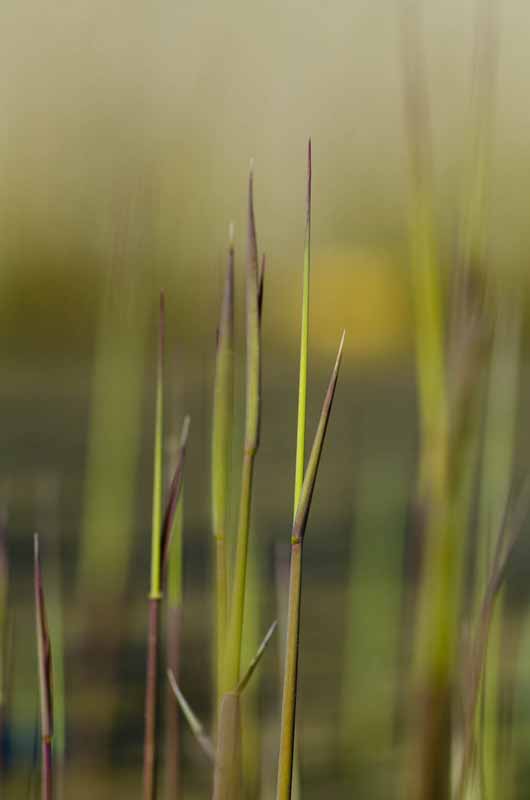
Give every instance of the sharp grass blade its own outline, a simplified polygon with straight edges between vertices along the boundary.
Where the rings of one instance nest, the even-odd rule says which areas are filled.
[[[231,226],[226,280],[218,330],[214,388],[212,442],[212,525],[215,544],[215,613],[216,635],[216,679],[217,705],[219,705],[221,694],[223,661],[226,636],[228,605],[228,575],[226,529],[228,521],[228,511],[231,488],[231,459],[233,424],[234,341],[234,257],[233,226]]]
[[[179,687],[172,671],[168,669],[167,674],[170,685],[181,710],[189,726],[192,733],[203,751],[213,764],[215,761],[215,753],[213,745],[210,739],[206,734],[203,726],[187,702]]]
[[[262,317],[262,313],[264,290],[264,284],[266,268],[266,256],[264,252],[261,261],[261,265],[259,277],[258,294],[258,308],[260,323],[261,324]]]
[[[8,600],[9,578],[9,565],[7,541],[7,511],[4,507],[0,512],[0,789],[2,784],[4,769],[4,750],[3,745],[6,727],[7,709],[7,691],[8,641]]]
[[[163,395],[164,373],[164,347],[165,307],[164,295],[161,291],[160,298],[159,346],[157,369],[156,392],[155,431],[153,477],[152,531],[151,538],[152,549],[151,554],[151,581],[150,598],[155,599],[161,599],[161,553],[163,490]]]
[[[259,648],[242,678],[241,679],[237,687],[237,692],[241,694],[249,682],[254,672],[259,664],[272,637],[277,626],[277,621],[274,621],[267,632]]]
[[[291,558],[284,682],[282,704],[281,733],[278,769],[277,800],[290,800],[291,796],[297,689],[297,683],[302,572],[302,560],[303,542],[324,441],[336,387],[342,355],[345,334],[343,333],[333,371],[325,398],[307,467],[291,535]]]
[[[251,169],[249,180],[248,211],[248,242],[246,296],[246,413],[244,449],[234,576],[230,608],[230,616],[227,635],[225,663],[223,671],[223,692],[233,691],[239,682],[246,582],[247,560],[254,463],[259,443],[260,414],[261,350],[260,324],[258,306],[258,255],[253,196],[253,174]]]
[[[163,520],[160,544],[161,554],[161,577],[160,592],[163,588],[163,579],[166,572],[170,547],[175,527],[175,518],[178,505],[181,494],[186,453],[190,423],[190,417],[186,416],[183,423],[180,440],[177,462],[170,486]]]
[[[175,512],[167,565],[166,646],[166,663],[177,681],[180,671],[181,649],[182,603],[182,559],[184,516],[184,485],[182,485]],[[165,793],[168,800],[178,800],[181,796],[180,773],[180,736],[178,708],[171,688],[168,685],[166,695],[166,717],[165,721],[166,731],[165,756]]]
[[[52,751],[53,729],[53,701],[51,644],[48,630],[39,549],[39,539],[36,533],[34,539],[34,582],[36,617],[36,631],[38,651],[38,661],[39,683],[41,735],[42,763],[41,795],[42,800],[52,800],[53,794],[53,768]]]
[[[297,423],[297,435],[295,469],[294,507],[293,516],[295,515],[298,507],[304,477],[305,455],[306,418],[307,406],[307,379],[308,357],[309,323],[310,266],[311,260],[311,203],[312,181],[312,153],[311,140],[309,138],[307,160],[307,188],[306,225],[304,255],[302,293],[302,310],[300,342],[299,389]]]
[[[293,545],[303,541],[315,486],[317,473],[329,420],[341,363],[345,336],[345,332],[343,332],[340,342],[336,360],[325,397],[318,425],[306,470],[293,526],[291,541]]]

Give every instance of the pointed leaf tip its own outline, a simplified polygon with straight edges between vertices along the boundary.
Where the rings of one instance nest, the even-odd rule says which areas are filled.
[[[173,529],[173,523],[175,516],[178,501],[181,492],[186,452],[190,423],[190,418],[188,414],[184,420],[181,433],[179,452],[175,469],[169,490],[168,497],[163,518],[160,540],[160,553],[162,580],[164,579],[166,570]]]
[[[343,331],[334,366],[324,400],[317,429],[308,462],[293,526],[291,540],[292,544],[298,544],[302,542],[305,532],[319,465],[337,383],[346,331]]]

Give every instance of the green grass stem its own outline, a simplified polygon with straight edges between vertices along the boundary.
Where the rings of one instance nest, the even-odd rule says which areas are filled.
[[[251,169],[249,181],[248,218],[248,243],[246,297],[246,416],[243,460],[234,574],[223,673],[223,693],[234,690],[239,682],[244,614],[246,580],[253,476],[255,457],[259,442],[260,400],[260,365],[261,359],[259,297],[259,270],[253,196],[253,174]]]
[[[301,595],[302,581],[302,560],[303,542],[321,455],[339,372],[345,335],[343,333],[339,347],[337,357],[323,405],[304,479],[298,507],[293,525],[291,539],[291,556],[285,664],[282,704],[280,748],[278,766],[277,800],[290,800],[291,796],[296,708]]]
[[[215,614],[216,636],[216,680],[217,706],[220,703],[225,640],[226,640],[228,594],[227,535],[228,512],[231,484],[230,480],[233,418],[234,330],[234,257],[233,228],[231,227],[227,272],[217,337],[217,345],[214,390],[212,440],[212,525],[215,544]]]
[[[41,794],[42,800],[52,800],[54,791],[52,745],[53,737],[53,699],[52,676],[53,672],[51,646],[47,623],[44,593],[39,548],[39,537],[35,533],[34,540],[34,581],[36,620],[36,636],[37,640],[40,708],[41,740],[42,764]]]

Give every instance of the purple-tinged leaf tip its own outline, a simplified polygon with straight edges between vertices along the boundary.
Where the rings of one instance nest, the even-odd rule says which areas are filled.
[[[293,526],[291,541],[294,545],[302,542],[306,528],[319,465],[335,392],[341,362],[345,335],[343,331],[335,363],[325,397],[317,429],[308,462]]]
[[[184,467],[190,423],[190,417],[186,416],[183,423],[180,440],[178,457],[176,466],[170,486],[168,498],[164,515],[161,537],[161,567],[162,575],[165,575],[166,568],[171,540],[171,536],[175,514],[181,491],[182,485]]]

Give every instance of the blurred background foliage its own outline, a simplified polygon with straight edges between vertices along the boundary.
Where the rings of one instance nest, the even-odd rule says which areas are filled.
[[[229,221],[236,222],[236,263],[241,269],[245,251],[245,187],[249,158],[255,158],[258,237],[267,258],[264,316],[264,415],[254,508],[254,535],[260,539],[260,601],[252,597],[261,628],[275,615],[274,546],[289,536],[294,468],[297,364],[307,135],[314,147],[313,230],[309,420],[312,430],[341,328],[348,330],[344,367],[308,533],[299,724],[304,797],[348,796],[353,785],[366,797],[394,797],[397,783],[395,715],[406,524],[413,495],[416,424],[410,285],[407,257],[407,168],[397,5],[393,0],[346,2],[188,2],[3,0],[0,16],[0,392],[2,497],[9,510],[10,594],[15,611],[10,738],[4,746],[15,787],[31,785],[35,762],[36,691],[30,575],[31,533],[40,528],[46,569],[54,576],[56,630],[64,631],[68,780],[78,796],[123,797],[136,785],[142,739],[144,598],[147,593],[156,297],[161,285],[167,290],[169,369],[167,425],[175,434],[186,411],[193,417],[186,488],[183,684],[196,708],[208,719],[211,687],[207,660],[211,645],[209,493],[209,438],[215,339]],[[517,286],[526,306],[528,291],[530,156],[529,55],[530,14],[522,0],[501,3],[498,76],[485,266]],[[423,3],[436,172],[435,199],[443,268],[453,266],[469,121],[475,2]],[[271,658],[249,712],[275,724],[279,681]],[[528,468],[527,369],[528,319],[525,314],[517,457]],[[184,771],[190,797],[207,795],[208,778],[193,741],[185,736]],[[529,672],[520,682],[521,769],[529,770]],[[517,563],[513,593],[522,609],[530,556],[528,544]],[[262,771],[266,788],[275,738],[265,724]],[[242,271],[237,284],[239,351],[242,357]],[[344,675],[345,655],[354,663],[360,648],[364,659]],[[242,407],[242,369],[238,370],[237,406]]]

